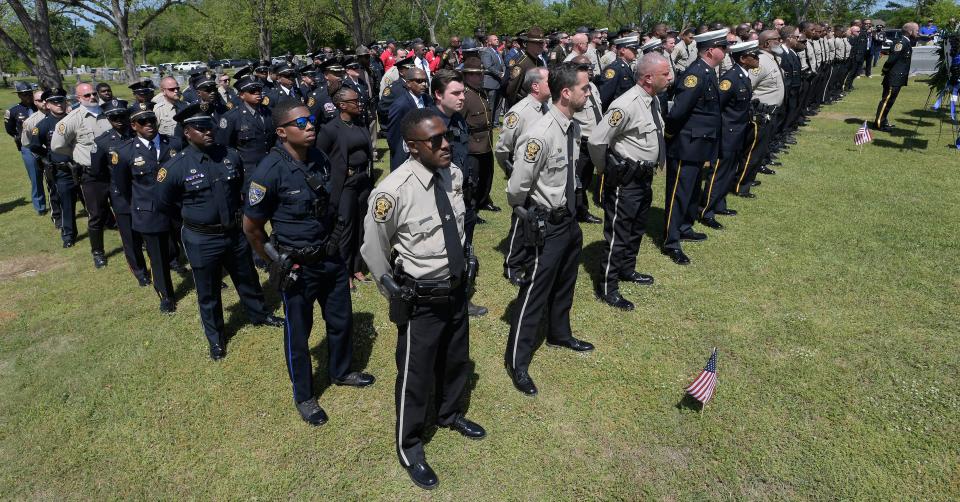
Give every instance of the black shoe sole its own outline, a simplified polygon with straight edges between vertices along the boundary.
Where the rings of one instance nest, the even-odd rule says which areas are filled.
[[[584,354],[592,352],[596,349],[594,348],[586,350],[576,350],[564,345],[558,345],[547,342],[544,342],[546,346],[556,349],[564,349],[579,354]]]
[[[408,477],[410,478],[414,485],[415,485],[422,489],[428,490],[432,490],[436,489],[439,485],[439,480],[436,484],[432,485],[425,485],[415,480],[412,475],[410,475],[408,470]]]

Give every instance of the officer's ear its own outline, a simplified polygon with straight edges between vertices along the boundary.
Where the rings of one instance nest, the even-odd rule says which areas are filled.
[[[287,132],[286,133],[286,128],[282,127],[277,127],[275,131],[275,133],[278,139],[278,141],[283,142],[286,140]]]
[[[413,157],[415,153],[419,159],[420,154],[419,149],[417,145],[417,142],[409,140],[405,140],[410,156]]]

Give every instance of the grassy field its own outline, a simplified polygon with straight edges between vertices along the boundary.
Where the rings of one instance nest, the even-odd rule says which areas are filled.
[[[902,91],[890,118],[898,130],[881,134],[859,154],[852,141],[856,128],[875,113],[881,79],[857,79],[857,90],[839,104],[828,107],[804,129],[775,176],[763,176],[756,200],[732,198],[729,205],[741,212],[705,242],[684,246],[694,265],[680,268],[659,253],[654,243],[662,234],[663,176],[656,177],[651,234],[642,244],[637,269],[657,277],[654,287],[622,286],[624,295],[638,304],[636,312],[616,312],[593,299],[591,275],[597,275],[603,248],[600,225],[585,226],[581,270],[573,313],[573,331],[598,347],[585,357],[541,347],[530,368],[541,394],[532,400],[514,391],[501,363],[508,330],[506,312],[517,293],[499,274],[508,213],[482,214],[490,223],[477,228],[478,248],[483,264],[476,301],[492,311],[472,324],[471,356],[476,365],[468,415],[488,428],[488,439],[473,443],[446,429],[431,431],[426,455],[441,478],[441,487],[427,496],[438,500],[723,499],[898,498],[954,500],[960,497],[960,407],[957,353],[951,348],[960,327],[959,169],[948,124],[940,136],[940,116],[922,110],[928,87],[916,81]],[[316,372],[330,423],[314,429],[301,422],[292,404],[279,330],[246,326],[232,287],[224,295],[233,336],[226,360],[209,362],[191,282],[177,277],[180,310],[172,317],[160,316],[153,291],[139,288],[125,267],[116,232],[107,233],[110,267],[94,270],[86,239],[63,251],[56,229],[29,206],[27,177],[9,139],[0,144],[0,395],[0,497],[20,499],[185,498],[410,499],[421,496],[397,462],[392,437],[395,330],[373,285],[361,285],[354,295],[356,364],[380,378],[374,387],[362,390],[328,386],[325,366]],[[713,346],[719,347],[718,395],[702,413],[680,405],[683,387],[699,372]],[[313,340],[315,363],[327,360],[319,311]],[[496,203],[505,207],[504,180],[495,180]]]

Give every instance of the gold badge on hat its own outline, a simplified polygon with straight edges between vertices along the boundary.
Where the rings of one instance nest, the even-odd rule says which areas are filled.
[[[206,103],[201,103],[199,107],[201,111],[205,112],[208,111],[209,107],[210,106]]]

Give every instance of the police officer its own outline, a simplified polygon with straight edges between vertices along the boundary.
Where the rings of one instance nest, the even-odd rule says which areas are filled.
[[[919,30],[918,24],[913,22],[904,24],[900,38],[894,41],[887,59],[882,68],[883,82],[883,95],[879,104],[875,121],[875,128],[885,132],[891,132],[892,128],[887,120],[889,112],[893,106],[902,86],[907,86],[912,54],[912,44],[916,41]]]
[[[156,92],[156,88],[151,80],[142,80],[129,85],[128,87],[132,92],[136,102],[141,103],[151,101]]]
[[[248,69],[242,69],[237,73],[238,77],[234,84],[242,103],[222,116],[219,120],[216,132],[216,143],[236,149],[242,160],[242,168],[247,171],[252,171],[266,155],[275,142],[275,130],[270,109],[262,105],[263,95],[262,82],[252,75]],[[245,176],[242,170],[240,176]]]
[[[188,102],[192,104],[197,103],[206,103],[213,114],[215,120],[219,121],[220,117],[230,110],[220,96],[215,74],[209,71],[204,71],[193,76],[190,80],[191,86],[195,91],[196,95],[196,99]]]
[[[461,41],[459,37],[455,36],[451,36],[449,40],[449,47],[442,53],[440,68],[454,70],[458,68],[463,61],[460,51],[461,45]]]
[[[631,64],[636,59],[639,48],[639,42],[637,34],[628,34],[612,41],[617,49],[618,57],[604,69],[598,87],[604,112],[609,107],[613,100],[636,85],[634,72],[631,68]]]
[[[490,195],[493,179],[493,163],[490,101],[483,87],[484,72],[477,49],[469,51],[464,51],[465,60],[461,70],[465,88],[462,114],[468,126],[469,139],[469,155],[467,161],[471,164],[469,168],[475,175],[478,183],[473,188],[471,205],[478,211],[482,209],[498,213],[500,208],[493,204]]]
[[[261,60],[254,65],[253,68],[254,75],[260,80],[266,90],[272,89],[277,84],[269,79],[269,75],[271,68],[271,63],[266,60]]]
[[[736,44],[730,47],[728,52],[734,65],[722,75],[718,88],[720,92],[719,102],[722,116],[722,127],[720,153],[720,160],[712,164],[706,178],[706,188],[702,194],[700,202],[700,222],[707,227],[720,230],[724,227],[715,218],[716,214],[733,215],[737,212],[727,209],[726,196],[730,191],[743,158],[745,142],[748,136],[747,131],[751,128],[751,138],[755,137],[757,125],[752,121],[751,104],[753,92],[748,72],[758,67],[760,58],[758,42],[755,40]]]
[[[253,263],[249,244],[240,227],[242,202],[243,162],[238,151],[214,142],[212,112],[201,104],[193,104],[177,114],[176,120],[182,124],[187,143],[185,147],[162,166],[156,174],[160,200],[164,209],[178,212],[182,220],[182,241],[190,263],[197,291],[201,323],[209,345],[209,355],[212,360],[220,360],[227,354],[221,294],[221,268],[229,273],[248,318],[255,325],[283,326],[283,320],[272,315],[265,309],[263,292]]]
[[[296,72],[300,76],[298,86],[300,95],[306,97],[318,87],[318,72],[316,67],[312,64],[305,64],[297,67]]]
[[[777,57],[783,52],[778,31],[768,30],[761,33],[758,39],[758,43],[761,50],[759,54],[759,66],[750,70],[749,75],[753,88],[753,99],[758,102],[759,106],[755,113],[759,125],[752,152],[749,157],[749,164],[744,167],[738,180],[736,190],[739,195],[747,194],[755,183],[756,173],[775,174],[774,170],[768,167],[774,147],[774,137],[780,131],[784,115],[783,104],[786,96],[784,75]]]
[[[325,83],[322,87],[318,87],[315,91],[308,96],[306,103],[308,108],[321,124],[334,120],[338,115],[336,107],[332,101],[331,96],[339,90],[343,81],[345,70],[338,58],[329,58],[320,64],[320,70],[323,75]]]
[[[397,77],[384,85],[388,76],[384,75],[381,84],[381,91],[377,105],[377,115],[380,126],[382,136],[389,137],[389,111],[394,101],[398,97],[402,97],[406,88],[406,84],[402,74],[400,72],[406,73],[407,69],[412,67],[414,58],[410,57],[397,62],[388,73],[396,73]]]
[[[305,102],[304,96],[301,95],[299,87],[296,82],[297,73],[296,69],[293,65],[286,62],[281,62],[274,66],[273,70],[277,77],[276,85],[267,91],[267,95],[266,106],[273,106],[282,99],[292,99],[302,104]]]
[[[349,370],[352,354],[352,310],[347,270],[337,252],[337,242],[331,240],[335,217],[329,206],[330,165],[327,157],[313,146],[316,139],[315,119],[306,107],[294,100],[284,100],[274,106],[273,113],[278,143],[251,173],[243,221],[243,229],[255,252],[268,263],[273,283],[279,286],[286,315],[284,352],[296,407],[303,420],[314,426],[324,425],[328,417],[318,404],[314,390],[309,338],[313,325],[314,301],[320,304],[325,322],[329,356],[328,375],[333,384],[362,387],[373,384],[374,378],[366,373]],[[269,241],[264,228],[268,220],[271,224],[272,235]]]
[[[162,179],[160,166],[168,161],[181,147],[180,140],[158,133],[156,116],[152,110],[152,103],[138,103],[130,107],[130,122],[136,135],[120,144],[110,158],[114,183],[121,196],[128,201],[131,209],[132,229],[141,234],[149,257],[154,287],[160,299],[160,311],[171,315],[176,309],[171,273],[171,262],[176,260],[174,253],[179,249],[172,240],[171,232],[175,228],[170,216],[163,210],[159,196],[158,179]],[[211,109],[207,103],[199,103],[206,108]]]
[[[597,86],[592,82],[594,74],[592,65],[586,55],[574,57],[571,61],[586,66],[591,79],[590,90],[586,104],[583,109],[575,113],[574,118],[580,126],[581,132],[580,152],[577,161],[577,169],[576,173],[577,179],[576,197],[577,203],[577,217],[579,222],[594,224],[603,221],[589,212],[589,200],[588,191],[592,185],[594,173],[594,164],[591,159],[588,146],[590,137],[594,129],[602,120],[603,113],[601,106],[601,100]]]
[[[106,102],[110,101],[114,99],[111,86],[105,82],[99,82],[95,87],[95,91],[97,96],[97,100],[98,104],[102,104]]]
[[[77,199],[77,187],[74,179],[71,158],[67,155],[59,152],[52,148],[52,142],[58,122],[66,116],[66,92],[62,89],[58,88],[52,90],[44,91],[41,97],[48,113],[45,118],[39,122],[32,132],[29,148],[34,154],[43,159],[46,169],[50,174],[46,176],[54,181],[60,206],[61,222],[60,228],[63,247],[68,248],[73,246],[77,237],[75,207]]]
[[[142,288],[151,283],[143,252],[143,243],[142,236],[132,229],[130,202],[119,191],[111,174],[112,164],[111,159],[121,144],[132,137],[133,133],[130,127],[128,103],[123,100],[112,100],[101,104],[101,111],[113,127],[96,139],[96,151],[92,156],[91,175],[98,178],[103,177],[110,181],[110,205],[116,218],[123,250],[129,269]]]
[[[728,29],[720,29],[706,32],[696,36],[698,59],[688,67],[674,87],[674,103],[665,120],[665,134],[667,138],[666,205],[665,237],[662,251],[677,264],[687,265],[690,261],[681,248],[680,241],[701,241],[706,239],[706,235],[692,230],[702,185],[701,181],[705,163],[714,163],[719,155],[721,124],[718,84],[715,68],[723,59],[728,42],[726,37]]]
[[[518,138],[533,132],[531,128],[549,109],[550,90],[548,84],[548,72],[546,68],[537,67],[528,70],[524,78],[524,86],[527,90],[527,95],[508,110],[504,117],[503,124],[495,150],[495,156],[508,177],[512,176],[514,157]],[[508,237],[508,243],[504,263],[504,276],[515,285],[519,285],[526,281],[526,272],[524,268],[528,261],[526,257],[526,249],[523,245],[523,228],[516,213],[511,214],[511,227]]]
[[[371,93],[368,82],[362,76],[363,69],[357,57],[353,56],[347,56],[342,62],[345,70],[345,74],[342,79],[342,86],[348,87],[357,93],[359,100],[359,106],[363,113],[357,119],[359,125],[368,129],[368,135],[372,128],[374,117],[372,113],[373,109],[371,105]]]
[[[409,67],[404,70],[403,87],[391,104],[388,114],[388,145],[390,149],[390,167],[391,171],[397,168],[406,158],[408,154],[404,149],[405,143],[398,128],[392,126],[400,124],[404,116],[411,110],[430,106],[432,102],[429,98],[427,76],[423,70],[415,67]]]
[[[151,100],[155,103],[154,112],[158,120],[158,133],[170,136],[175,136],[179,137],[180,133],[177,129],[178,125],[173,117],[185,108],[190,104],[183,100],[180,90],[180,86],[175,78],[169,76],[163,78],[160,82],[160,86],[161,94]]]
[[[526,72],[532,68],[547,66],[543,56],[544,45],[546,40],[540,27],[530,27],[520,38],[524,45],[525,51],[517,60],[511,61],[509,75],[509,82],[506,87],[505,95],[508,106],[512,106],[525,97],[526,93],[523,89],[523,83]]]
[[[367,131],[362,124],[363,110],[360,95],[352,88],[344,86],[332,97],[339,110],[338,117],[324,124],[317,133],[316,147],[326,154],[331,163],[331,199],[330,207],[336,210],[342,230],[339,236],[339,251],[351,275],[349,282],[353,290],[353,280],[365,281],[359,251],[362,240],[363,221],[372,184],[370,175],[373,161],[373,151]]]
[[[47,108],[42,98],[43,90],[33,90],[33,98],[38,110],[31,114],[23,121],[21,134],[19,138],[22,146],[21,152],[29,155],[27,162],[32,161],[35,165],[37,180],[39,184],[40,195],[43,196],[44,184],[46,185],[47,197],[43,198],[44,208],[50,210],[51,218],[56,228],[60,229],[60,206],[56,191],[56,185],[54,180],[48,176],[51,172],[44,168],[44,160],[28,149],[38,123],[47,116]]]
[[[529,396],[537,395],[537,389],[528,372],[542,318],[546,314],[547,344],[580,352],[593,351],[593,345],[572,336],[570,316],[582,242],[582,233],[575,219],[575,161],[578,155],[579,125],[572,118],[574,113],[584,107],[590,90],[587,71],[577,64],[567,62],[551,68],[548,81],[553,101],[548,113],[534,122],[529,133],[519,137],[514,158],[514,169],[507,186],[507,198],[511,207],[525,209],[541,236],[527,235],[529,269],[533,270],[529,280],[520,287],[517,300],[519,306],[513,313],[505,355],[506,367],[516,389]]]
[[[608,244],[603,261],[604,278],[595,291],[597,298],[615,308],[627,311],[634,310],[634,304],[620,295],[619,284],[621,280],[647,286],[654,282],[653,276],[636,272],[636,258],[646,227],[647,214],[652,200],[651,184],[654,171],[665,163],[665,147],[662,116],[657,94],[668,87],[672,78],[672,69],[669,61],[658,53],[648,53],[642,57],[637,67],[635,86],[614,100],[601,122],[595,126],[590,136],[589,150],[594,162],[604,175],[604,236]]]
[[[399,125],[411,156],[379,184],[372,195],[365,223],[365,237],[361,252],[380,288],[391,302],[391,319],[398,327],[396,358],[398,372],[395,390],[396,416],[396,446],[399,459],[415,484],[426,489],[435,488],[440,480],[425,459],[424,442],[429,396],[435,392],[437,423],[472,439],[482,439],[487,434],[482,427],[466,418],[464,400],[471,369],[469,350],[468,288],[472,288],[469,252],[465,251],[465,207],[462,171],[451,168],[451,150],[443,120],[430,110],[413,110]]]
[[[88,211],[88,230],[91,249],[95,266],[99,268],[106,264],[103,243],[103,231],[110,209],[108,201],[109,195],[109,180],[89,178],[81,176],[90,169],[93,154],[96,148],[95,139],[112,128],[109,121],[103,116],[92,86],[85,83],[76,85],[76,95],[80,104],[58,123],[50,142],[51,149],[62,155],[71,155],[74,172],[74,182],[78,183]]]
[[[23,123],[29,116],[38,111],[38,107],[34,100],[34,91],[29,84],[22,82],[14,82],[14,91],[17,95],[20,102],[6,110],[4,117],[4,127],[6,132],[14,138],[16,147],[22,158],[31,184],[31,198],[33,206],[38,215],[43,215],[47,212],[46,201],[43,186],[42,169],[38,167],[36,158],[29,148],[24,148],[21,139],[23,131]]]

